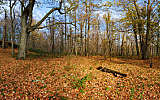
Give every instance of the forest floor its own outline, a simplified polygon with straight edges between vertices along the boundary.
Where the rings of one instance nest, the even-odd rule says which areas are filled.
[[[17,60],[11,57],[11,49],[6,49],[4,50],[0,48],[0,99],[10,100],[17,99],[31,100],[35,99],[38,100],[42,99],[53,100],[53,99],[58,100],[69,100],[73,99],[84,100],[125,100],[129,99],[133,100],[137,99],[154,100],[160,100],[160,58],[153,58],[153,66],[151,69],[149,66],[149,61],[145,60],[141,60],[120,58],[113,58],[104,60],[103,57],[97,56],[88,57],[74,56],[69,56],[57,58],[45,57],[29,57],[25,60]],[[105,67],[128,75],[125,77],[118,76],[116,77],[111,73],[107,73],[96,69],[96,68],[100,66]]]

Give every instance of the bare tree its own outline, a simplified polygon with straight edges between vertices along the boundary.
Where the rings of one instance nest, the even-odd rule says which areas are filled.
[[[11,30],[11,42],[12,52],[12,56],[14,56],[14,39],[15,35],[14,37],[15,33],[14,34],[15,31],[15,25],[14,24],[15,16],[13,8],[15,5],[17,1],[18,0],[15,0],[12,4],[12,0],[10,0],[9,6],[10,8],[10,16]]]
[[[3,28],[4,26],[3,33],[3,37],[2,44],[2,48],[6,48],[6,41],[8,37],[7,36],[7,10],[3,8],[5,13],[4,24]]]

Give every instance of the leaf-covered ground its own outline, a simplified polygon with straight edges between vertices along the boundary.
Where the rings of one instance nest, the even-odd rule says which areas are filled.
[[[73,99],[86,100],[123,100],[132,99],[159,100],[160,96],[160,62],[158,58],[153,59],[153,68],[149,68],[149,61],[137,60],[132,59],[114,58],[105,60],[101,59],[104,57],[82,57],[68,56],[59,58],[43,57],[30,57],[25,60],[17,60],[10,56],[11,50],[9,49],[0,49],[0,99],[5,99],[9,100],[14,99],[25,99],[23,100],[43,99],[54,100],[52,99],[61,100],[69,100]],[[96,68],[100,66],[105,67],[119,72],[127,74],[127,77],[121,77],[119,76],[115,77],[112,73],[108,73],[102,72],[96,69]]]

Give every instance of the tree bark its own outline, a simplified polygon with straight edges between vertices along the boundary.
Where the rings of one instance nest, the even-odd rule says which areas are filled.
[[[89,50],[90,52],[89,44],[90,46],[90,22],[91,10],[91,6],[90,8],[91,4],[91,0],[89,0],[89,6],[88,13],[89,11],[88,18],[88,33],[87,46],[87,51],[88,55],[87,53],[88,57],[90,54]]]
[[[136,50],[138,58],[139,57],[139,53],[140,55],[139,50],[138,42],[137,35],[136,24],[133,25],[134,36],[136,45]]]
[[[82,56],[83,54],[83,32],[82,34],[83,30],[83,22],[80,22],[80,32],[81,38],[80,36],[81,40],[81,52],[80,50]]]
[[[85,56],[87,56],[87,20],[86,18],[85,29]]]
[[[160,43],[160,33],[157,33],[157,38],[156,51],[156,55],[159,56],[159,51],[160,45],[159,47]]]
[[[7,11],[5,9],[5,20],[4,27],[3,34],[2,47],[3,49],[6,48],[6,44],[7,36]]]
[[[142,27],[144,26],[141,21],[141,18],[140,13],[135,0],[134,0],[134,4],[137,14],[139,22],[138,23],[138,30],[140,38],[141,54],[142,59],[146,59],[146,47],[144,39]]]
[[[52,26],[51,29],[52,27],[51,31],[52,43],[52,47],[51,45],[52,51],[52,52],[55,56],[55,52],[54,48],[55,50],[55,45],[54,41],[55,37],[55,30]],[[54,21],[54,17],[53,19],[53,22],[51,23],[56,23]]]
[[[99,54],[99,37],[100,27],[99,18],[98,21],[98,26],[97,27],[98,29],[96,33],[97,33],[96,36],[96,43],[97,41],[96,46],[96,54]]]
[[[65,54],[67,50],[67,41],[66,43],[67,37],[67,26],[66,22],[67,18],[66,20],[67,14],[66,16],[67,11],[66,13],[66,6],[65,9]]]
[[[10,16],[11,20],[10,18],[11,22],[11,42],[12,54],[12,58],[14,55],[14,25],[12,24],[14,24],[12,16],[12,8],[10,6]]]
[[[145,54],[144,52],[145,59],[148,59],[148,48],[150,44],[149,42],[150,38],[150,21],[151,13],[150,0],[148,0],[147,13],[147,28],[146,35],[145,48]]]
[[[15,19],[15,16],[14,16],[14,19],[13,19],[13,13],[14,13],[13,8],[15,5],[16,4],[16,0],[12,3],[11,0],[10,0],[10,4],[9,7],[10,7],[10,21],[11,21],[11,48],[12,48],[12,58],[14,56],[14,37],[15,37],[14,35],[15,35],[15,29],[14,28],[16,28],[14,27],[15,25],[14,25],[14,19]],[[14,15],[15,15],[15,14]]]
[[[70,24],[70,54],[72,51],[73,47],[73,43],[72,32],[72,28]]]
[[[27,30],[27,26],[26,23],[27,25],[27,20],[25,16],[22,16],[21,21],[22,21],[21,24],[22,25],[21,36],[19,47],[18,58],[21,59],[25,59],[26,57],[26,52],[27,38],[27,34],[28,34]]]
[[[77,46],[76,48],[77,44],[76,46],[77,42],[77,39],[76,34],[77,36],[76,29],[76,23],[77,25],[76,16],[76,9],[75,12],[75,35],[74,48],[74,52],[76,55],[77,57]]]
[[[64,35],[63,30],[63,25],[60,27],[62,27],[61,32],[61,43],[60,50],[62,56],[64,52],[64,48],[63,41],[64,41],[63,38],[63,33]]]

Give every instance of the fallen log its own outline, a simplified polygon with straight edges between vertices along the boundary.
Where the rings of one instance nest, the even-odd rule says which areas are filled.
[[[112,73],[116,78],[117,76],[117,74],[123,76],[121,77],[126,77],[127,75],[128,74],[124,74],[110,69],[104,67],[104,68],[100,66],[100,67],[97,68],[97,70],[99,70],[103,72],[110,73]]]

